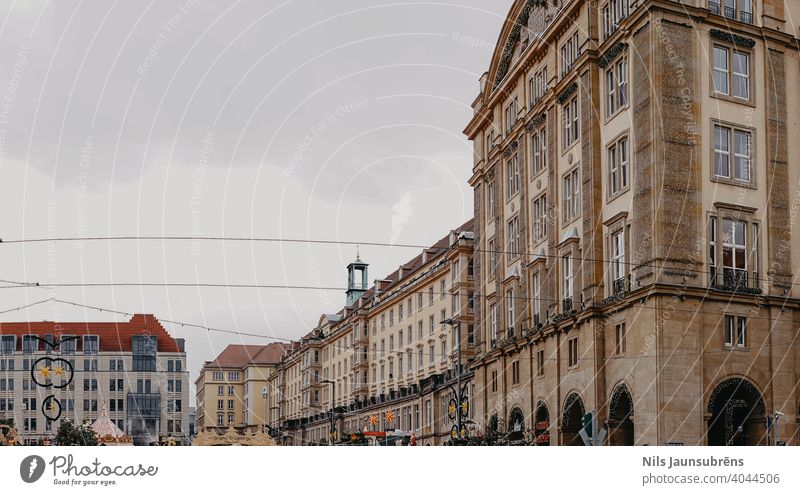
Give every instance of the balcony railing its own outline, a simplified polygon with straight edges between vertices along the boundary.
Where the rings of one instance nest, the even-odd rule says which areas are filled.
[[[626,282],[625,278],[620,278],[613,281],[612,285],[613,295],[617,295],[622,294],[626,291]]]
[[[723,6],[718,2],[714,1],[708,1],[708,8],[709,12],[715,15],[720,15],[730,20],[737,20],[744,23],[753,24],[753,14],[749,11],[739,10],[737,16],[737,11],[735,7]]]
[[[723,269],[721,280],[717,269],[713,268],[710,273],[712,287],[719,290],[744,293],[752,293],[756,294],[761,292],[756,279],[751,280],[746,270],[726,268]]]
[[[562,304],[563,312],[569,312],[573,310],[573,299],[571,298],[566,298],[562,300]]]

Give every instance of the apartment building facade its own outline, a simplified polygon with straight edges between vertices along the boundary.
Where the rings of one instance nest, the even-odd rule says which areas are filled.
[[[26,444],[34,444],[48,439],[52,441],[61,422],[69,420],[76,424],[96,421],[105,409],[111,421],[133,439],[136,445],[148,445],[171,438],[180,443],[188,437],[189,396],[184,341],[170,336],[153,315],[136,314],[127,322],[26,322],[0,323],[0,416],[13,419]]]
[[[348,288],[346,305],[339,313],[322,315],[316,327],[293,346],[270,379],[270,423],[275,431],[280,432],[282,444],[300,445],[336,442],[356,433],[414,436],[420,445],[439,445],[449,440],[456,422],[453,407],[460,398],[464,432],[471,425],[472,375],[466,367],[474,353],[472,236],[470,220],[385,278],[368,283],[368,265],[359,259],[348,265]]]
[[[211,428],[218,429],[232,427],[240,429],[243,433],[255,433],[264,430],[268,416],[268,379],[285,354],[288,346],[282,343],[271,343],[267,345],[229,345],[212,361],[205,362],[195,383],[196,389],[196,426],[198,433]]]
[[[511,7],[465,132],[474,143],[475,244],[477,353],[474,363],[478,416],[522,426],[537,445],[579,445],[583,416],[594,409],[611,445],[707,444],[712,445],[798,444],[799,289],[794,276],[800,266],[800,236],[794,222],[800,203],[800,125],[800,61],[797,26],[789,20],[800,15],[800,3],[777,0],[617,0],[585,1],[516,0]]]

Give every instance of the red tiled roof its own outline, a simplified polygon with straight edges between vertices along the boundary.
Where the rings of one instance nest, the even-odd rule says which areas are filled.
[[[260,364],[278,364],[283,356],[285,350],[289,348],[289,344],[272,343],[265,346],[259,345],[244,345],[234,344],[228,345],[216,359],[207,365],[211,367],[235,367],[240,368],[249,363]]]
[[[134,314],[128,322],[8,322],[0,323],[0,335],[15,335],[19,337],[26,335],[36,335],[43,339],[45,335],[53,335],[57,338],[64,336],[98,335],[100,352],[130,352],[132,348],[132,335],[153,335],[157,337],[158,347],[158,352],[179,352],[178,344],[154,316],[150,314]],[[76,343],[76,351],[82,351],[82,339],[78,339]],[[21,338],[17,338],[17,350],[22,351]],[[39,350],[44,350],[45,343],[39,343]]]

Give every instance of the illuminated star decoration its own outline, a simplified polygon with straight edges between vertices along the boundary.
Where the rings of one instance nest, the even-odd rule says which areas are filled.
[[[62,366],[58,366],[54,369],[54,373],[55,375],[60,377],[60,376],[64,375],[65,371],[63,367]]]
[[[371,415],[369,419],[370,424],[374,426],[377,425],[379,420],[377,415]]]
[[[55,413],[56,411],[56,404],[54,400],[51,400],[49,405],[48,408],[51,413]]]
[[[395,419],[395,415],[393,411],[388,411],[385,416],[387,422],[391,422]]]
[[[51,371],[49,367],[47,366],[45,366],[40,369],[40,373],[42,377],[47,378],[50,376]]]
[[[450,403],[448,407],[448,412],[451,414],[455,414],[456,410],[456,408],[455,404],[451,403]]]

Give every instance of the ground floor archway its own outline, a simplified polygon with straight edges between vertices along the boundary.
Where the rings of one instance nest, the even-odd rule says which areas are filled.
[[[508,423],[508,437],[510,441],[517,441],[523,439],[525,432],[525,418],[522,410],[518,407],[514,407],[510,413]]]
[[[581,446],[585,445],[580,436],[580,431],[583,426],[583,417],[585,414],[585,408],[582,400],[577,393],[572,393],[567,398],[565,402],[561,423],[562,445],[573,446]]]
[[[610,398],[608,416],[608,444],[614,446],[634,446],[633,401],[630,392],[625,384],[619,384],[614,389]]]
[[[730,378],[723,381],[715,388],[710,397],[708,407],[709,414],[707,439],[710,446],[724,446],[767,445],[767,432],[765,420],[765,404],[761,392],[749,381],[743,378]]]
[[[550,416],[549,411],[546,405],[543,401],[539,401],[537,404],[534,417],[534,444],[541,446],[550,446]]]

